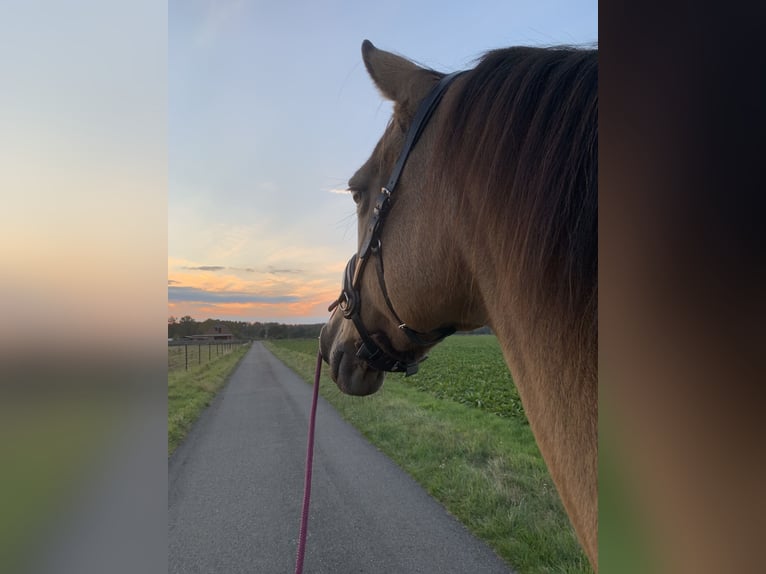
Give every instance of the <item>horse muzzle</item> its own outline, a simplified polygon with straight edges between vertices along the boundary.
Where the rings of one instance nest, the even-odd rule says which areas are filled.
[[[385,371],[373,369],[364,361],[357,357],[357,338],[353,326],[339,314],[335,314],[323,328],[320,337],[320,348],[323,359],[330,368],[330,376],[342,392],[349,395],[362,396],[372,394],[379,390],[384,380]]]
[[[425,357],[414,359],[394,351],[390,344],[381,344],[368,331],[361,319],[361,297],[357,282],[366,260],[362,259],[361,264],[358,255],[354,254],[349,260],[345,269],[342,291],[337,300],[331,304],[328,310],[333,312],[333,319],[337,310],[341,311],[344,318],[350,320],[353,324],[361,340],[354,353],[355,357],[364,362],[373,370],[387,372],[404,372],[406,377],[415,374],[418,370],[418,365]],[[387,339],[378,335],[378,339]]]

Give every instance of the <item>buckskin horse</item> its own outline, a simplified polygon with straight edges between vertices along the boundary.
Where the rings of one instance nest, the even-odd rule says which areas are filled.
[[[597,571],[597,260],[598,80],[597,49],[516,47],[488,52],[473,69],[446,76],[363,42],[362,53],[365,68],[384,97],[394,102],[393,116],[370,158],[347,182],[358,215],[358,249],[346,267],[341,295],[330,308],[333,312],[320,337],[320,350],[338,387],[347,394],[366,395],[378,391],[388,370],[414,374],[428,349],[453,332],[489,325],[496,335],[518,390],[533,432],[574,529],[593,566]]]

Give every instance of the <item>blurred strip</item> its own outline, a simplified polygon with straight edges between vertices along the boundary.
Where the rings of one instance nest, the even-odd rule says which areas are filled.
[[[685,6],[617,3],[602,11],[600,110],[600,375],[601,501],[600,572],[714,573],[763,571],[762,549],[766,523],[766,459],[763,442],[764,371],[766,300],[763,175],[764,89],[757,16],[739,20],[741,6],[721,10],[697,3],[692,10]]]
[[[0,258],[3,268],[0,278],[0,498],[0,572],[79,573],[166,572],[166,370],[165,347],[167,236],[166,180],[167,176],[167,4],[144,0],[133,2],[24,2],[12,0],[0,6],[0,75],[3,85],[0,95]]]

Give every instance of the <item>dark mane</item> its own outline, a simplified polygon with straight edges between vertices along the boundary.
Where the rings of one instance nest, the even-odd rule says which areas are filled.
[[[473,70],[469,71],[450,103],[433,159],[440,164],[441,182],[466,193],[458,202],[459,207],[479,213],[490,236],[498,238],[499,247],[509,254],[508,265],[529,283],[524,296],[532,307],[554,307],[559,314],[563,311],[583,329],[582,318],[585,313],[595,322],[597,283],[597,196],[598,132],[597,51],[568,48],[510,48],[488,52]]]

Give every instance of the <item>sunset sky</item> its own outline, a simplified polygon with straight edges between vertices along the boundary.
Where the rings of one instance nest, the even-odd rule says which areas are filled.
[[[360,46],[365,37],[381,48],[399,53],[426,65],[447,72],[468,67],[486,50],[514,45],[592,44],[598,40],[597,0],[447,3],[442,1],[394,2],[248,2],[236,0],[170,0],[168,16],[168,316],[296,323],[323,322],[327,317],[326,307],[337,295],[345,262],[355,249],[356,227],[353,203],[344,191],[348,177],[367,159],[387,122],[392,108],[375,90],[362,64]]]

